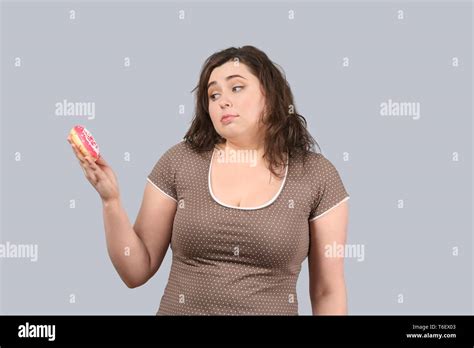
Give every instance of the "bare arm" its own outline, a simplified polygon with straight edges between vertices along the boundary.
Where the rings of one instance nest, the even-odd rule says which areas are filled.
[[[347,299],[345,282],[344,277],[344,258],[327,256],[325,253],[327,247],[333,248],[334,244],[344,246],[346,242],[346,233],[348,221],[348,202],[346,201],[334,208],[326,214],[310,222],[310,233],[311,239],[308,260],[310,288],[310,296],[313,315],[322,314],[334,314],[338,315],[347,314]]]
[[[135,224],[133,228],[121,203],[117,177],[105,159],[101,156],[95,161],[91,159],[89,155],[85,156],[75,144],[69,135],[68,140],[87,179],[100,195],[103,205],[103,215],[106,237],[107,247],[110,258],[119,275],[128,287],[133,288],[143,284],[155,274],[161,264],[170,243],[172,227],[177,204],[175,200],[164,194],[151,184],[147,182],[141,207]]]
[[[108,253],[114,266],[121,278],[129,288],[134,288],[145,283],[155,274],[164,258],[170,242],[173,220],[177,205],[175,201],[163,194],[147,181],[141,207],[133,228],[119,199],[108,202],[103,202],[103,214]]]

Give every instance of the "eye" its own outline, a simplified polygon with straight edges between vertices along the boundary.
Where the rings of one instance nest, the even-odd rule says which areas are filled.
[[[218,93],[214,93],[212,94],[208,97],[212,100],[214,100],[216,94],[220,94]],[[243,86],[235,86],[231,89],[234,90],[235,88],[239,88],[243,89],[245,87]]]
[[[243,88],[243,86],[234,86],[233,89],[236,88]]]

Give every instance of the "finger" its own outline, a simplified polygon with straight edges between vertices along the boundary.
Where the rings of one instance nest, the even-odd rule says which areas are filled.
[[[103,165],[108,166],[107,160],[106,162],[105,160],[101,154],[99,154],[99,157],[96,162],[99,165]]]
[[[84,157],[87,163],[91,170],[96,171],[99,169],[97,165],[89,156],[86,156]]]
[[[95,174],[94,173],[90,173],[89,177],[89,181],[95,186],[96,184],[97,186],[98,180]]]
[[[91,184],[95,185],[93,186],[97,185],[98,181],[96,177],[93,173],[89,173],[87,177],[87,178]]]
[[[69,135],[67,139],[67,141],[70,142],[68,143],[72,145],[73,143],[71,136]]]
[[[81,163],[81,167],[87,172],[85,173],[89,173],[91,172],[90,167],[86,159],[84,157],[84,161]]]
[[[76,149],[81,158],[84,158],[85,156],[82,150],[82,149],[81,145],[76,145],[78,144],[73,143],[74,148]]]
[[[100,168],[94,161],[90,156],[86,156],[85,158],[88,164],[88,166],[92,171],[95,176],[96,182],[96,183],[100,180],[105,178],[105,174]]]
[[[82,165],[81,168],[82,169],[85,176],[87,176],[88,175],[86,170]]]
[[[83,169],[87,179],[94,185],[96,185],[98,181],[96,176],[90,165],[86,159],[83,166],[81,166]]]
[[[84,155],[82,153],[78,148],[76,144],[75,146],[74,142],[71,146],[72,146],[73,150],[74,151],[76,156],[80,161],[82,163],[83,163],[85,159],[84,160]]]

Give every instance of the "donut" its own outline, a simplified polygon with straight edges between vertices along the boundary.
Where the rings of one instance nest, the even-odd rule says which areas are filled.
[[[69,134],[72,142],[80,149],[81,153],[85,156],[90,155],[95,162],[100,157],[99,148],[92,135],[86,128],[80,125],[75,125],[71,130]]]

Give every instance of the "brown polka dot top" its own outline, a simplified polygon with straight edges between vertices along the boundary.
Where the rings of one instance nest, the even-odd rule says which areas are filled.
[[[309,254],[309,221],[316,219],[349,198],[337,170],[322,154],[310,153],[304,166],[297,155],[289,160],[281,188],[272,200],[258,207],[252,208],[234,207],[218,202],[210,189],[210,163],[215,150],[199,154],[191,149],[184,140],[165,151],[148,176],[148,180],[158,189],[178,203],[171,236],[172,263],[168,281],[162,297],[157,315],[298,315],[298,305],[296,286],[302,263]]]

